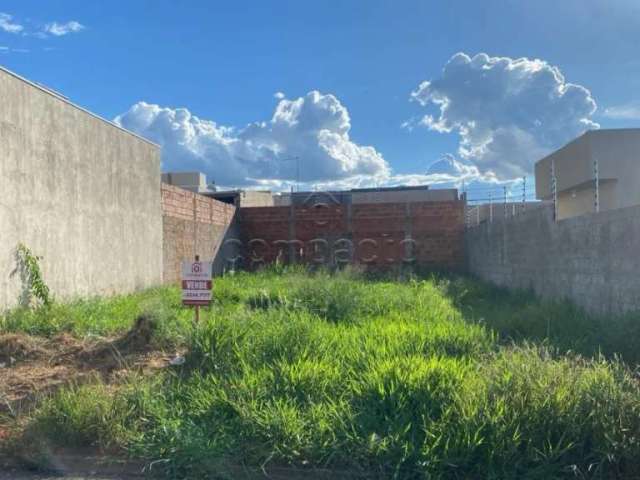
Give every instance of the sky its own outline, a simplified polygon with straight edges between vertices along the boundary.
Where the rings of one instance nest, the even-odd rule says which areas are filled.
[[[464,187],[478,194],[520,184],[523,176],[531,186],[534,162],[589,129],[640,127],[640,3],[635,0],[437,1],[390,0],[310,1],[148,1],[4,0],[0,6],[0,65],[61,93],[70,100],[161,145],[163,171],[201,170],[220,186],[287,190],[293,185],[316,189],[382,185],[421,184]]]

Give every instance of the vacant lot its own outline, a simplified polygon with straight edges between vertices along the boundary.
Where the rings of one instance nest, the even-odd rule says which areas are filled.
[[[616,319],[590,318],[567,304],[541,304],[526,293],[508,294],[466,278],[372,279],[350,271],[335,274],[272,270],[256,274],[235,274],[215,281],[215,306],[203,312],[200,324],[192,325],[192,312],[181,308],[178,289],[166,288],[120,298],[54,305],[44,310],[11,312],[0,322],[0,348],[22,352],[17,358],[7,353],[4,370],[39,366],[59,349],[69,351],[63,366],[80,365],[61,379],[60,384],[80,373],[83,380],[8,408],[3,417],[5,454],[45,465],[60,447],[95,447],[115,455],[124,453],[152,464],[154,472],[201,478],[207,472],[235,478],[244,466],[303,477],[492,478],[640,478],[640,386],[633,370],[640,361],[640,318],[632,316]],[[167,360],[175,351],[185,352],[185,364],[170,367]]]

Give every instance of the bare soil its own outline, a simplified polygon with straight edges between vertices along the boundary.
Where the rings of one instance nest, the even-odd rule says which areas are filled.
[[[154,348],[151,341],[153,326],[152,321],[143,316],[138,318],[133,328],[123,336],[114,338],[93,338],[79,339],[67,334],[61,334],[51,338],[34,337],[21,333],[0,334],[0,413],[15,415],[29,406],[40,397],[70,383],[80,383],[97,376],[109,383],[132,371],[150,374],[167,366],[174,355]],[[0,442],[6,433],[0,421]]]

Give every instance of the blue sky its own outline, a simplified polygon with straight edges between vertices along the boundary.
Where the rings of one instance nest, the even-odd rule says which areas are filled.
[[[105,2],[4,0],[0,10],[0,64],[28,78],[54,88],[82,106],[113,120],[164,145],[163,167],[173,170],[200,168],[222,184],[286,188],[295,178],[294,163],[301,162],[304,182],[319,187],[427,182],[491,184],[530,174],[534,158],[558,147],[586,128],[634,127],[640,124],[640,3],[634,0],[496,1],[232,1],[113,1]],[[558,97],[546,105],[548,95]]]

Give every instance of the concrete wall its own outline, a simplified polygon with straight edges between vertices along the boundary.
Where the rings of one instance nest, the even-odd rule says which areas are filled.
[[[520,215],[530,210],[544,207],[546,202],[527,202],[524,204],[521,202],[511,202],[503,203],[495,202],[492,204],[467,204],[466,209],[466,226],[473,226],[486,221],[491,221],[498,218],[510,217]]]
[[[160,207],[160,153],[158,147],[5,70],[0,69],[0,310],[15,305],[24,287],[18,274],[12,274],[16,268],[15,247],[21,242],[43,257],[42,266],[45,280],[57,298],[126,292],[162,283],[162,223]]]
[[[241,191],[239,194],[239,207],[267,207],[274,206],[273,194],[269,191],[254,191],[248,190],[246,191]]]
[[[229,236],[229,230],[235,215],[235,207],[171,185],[162,184],[163,261],[164,283],[175,283],[180,281],[181,275],[181,261],[193,259],[196,254],[200,255],[202,261],[214,261],[214,273],[219,274],[226,267],[225,262],[226,257],[233,258],[237,255],[231,252],[235,244],[231,242],[224,250],[224,256],[218,255],[224,242]]]
[[[466,230],[466,247],[468,268],[470,272],[484,279],[503,286],[518,288],[530,288],[543,297],[555,299],[567,298],[590,312],[615,314],[640,309],[640,256],[637,251],[640,240],[640,206],[590,214],[554,222],[552,207],[547,206],[507,220],[484,224]]]
[[[464,202],[459,201],[443,202],[389,203],[380,204],[329,205],[325,203],[306,206],[240,208],[240,229],[246,267],[250,269],[273,262],[279,259],[284,262],[300,262],[330,266],[340,263],[352,263],[374,268],[381,268],[409,264],[438,269],[460,270],[463,265]]]

